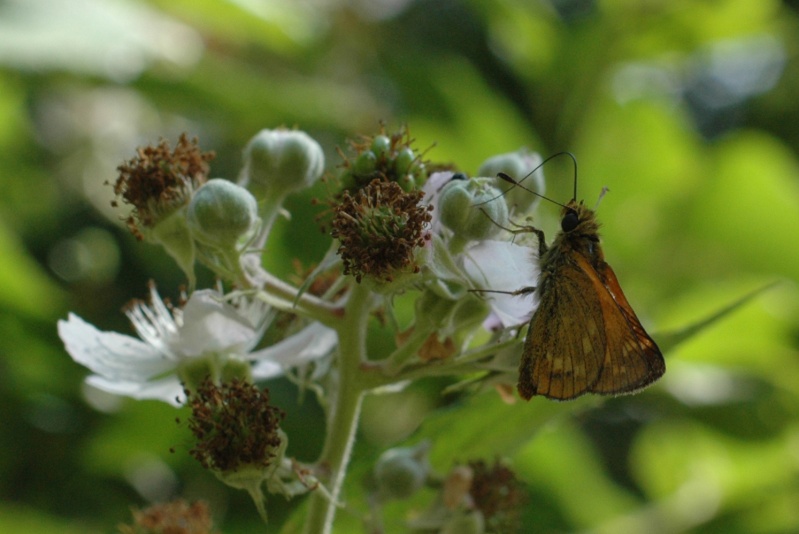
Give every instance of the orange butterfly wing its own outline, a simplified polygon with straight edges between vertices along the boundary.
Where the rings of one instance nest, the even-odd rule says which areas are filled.
[[[611,267],[604,262],[599,266],[598,277],[605,293],[612,298],[601,298],[607,339],[605,358],[599,379],[590,390],[595,393],[608,394],[632,393],[641,389],[658,379],[665,371],[665,362],[661,353],[653,339],[647,334],[625,296]],[[583,268],[592,269],[586,260],[581,257],[579,262],[585,264]]]
[[[541,301],[532,321],[524,347],[518,387],[521,396],[526,399],[539,394],[556,400],[569,400],[586,393],[615,394],[631,393],[645,387],[666,372],[664,360],[654,341],[647,335],[626,299],[610,266],[601,261],[598,272],[582,254],[572,254],[559,262],[540,294]]]

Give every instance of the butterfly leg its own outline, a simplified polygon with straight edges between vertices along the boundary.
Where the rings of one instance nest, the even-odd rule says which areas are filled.
[[[528,225],[520,225],[512,221],[508,221],[516,228],[512,229],[505,229],[513,234],[534,233],[536,236],[538,242],[539,254],[540,259],[548,249],[546,243],[545,235],[543,231],[535,227]]]
[[[529,287],[524,287],[514,291],[508,293],[515,296],[522,295],[527,295],[531,293],[535,292],[536,288],[535,286],[527,286]]]

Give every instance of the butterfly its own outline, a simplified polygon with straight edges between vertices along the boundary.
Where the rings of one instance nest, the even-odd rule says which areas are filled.
[[[551,245],[547,245],[543,231],[530,226],[519,227],[513,233],[534,232],[538,238],[540,273],[536,287],[519,289],[515,294],[536,293],[540,304],[532,317],[523,349],[519,370],[518,393],[527,401],[537,394],[555,400],[570,400],[587,393],[614,395],[634,393],[651,384],[665,373],[665,361],[656,343],[646,332],[626,298],[612,269],[605,259],[600,245],[599,226],[594,211],[573,199],[562,208],[561,230]],[[514,179],[500,173],[500,178],[518,185]]]

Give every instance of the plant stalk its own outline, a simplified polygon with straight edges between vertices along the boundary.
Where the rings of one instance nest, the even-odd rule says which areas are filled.
[[[363,399],[371,384],[361,364],[366,361],[366,332],[371,303],[371,292],[356,283],[352,288],[346,305],[344,319],[337,326],[339,341],[338,365],[339,375],[328,409],[326,440],[318,464],[320,471],[329,473],[326,483],[330,496],[329,500],[322,492],[315,492],[311,497],[304,530],[304,534],[331,534],[332,528],[356,433]]]

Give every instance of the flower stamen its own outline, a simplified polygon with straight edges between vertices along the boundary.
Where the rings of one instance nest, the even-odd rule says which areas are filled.
[[[392,281],[395,274],[420,271],[415,259],[415,250],[423,246],[430,236],[426,230],[431,218],[432,206],[420,205],[423,194],[420,190],[405,192],[397,183],[375,179],[353,196],[346,191],[334,209],[335,214],[331,235],[342,243],[337,251],[343,260],[344,274],[352,274],[359,283],[365,275],[381,281]]]
[[[120,173],[114,185],[114,192],[125,203],[133,206],[133,211],[125,220],[130,231],[140,240],[144,238],[144,231],[155,226],[162,219],[187,203],[196,189],[206,181],[209,170],[208,162],[214,159],[215,152],[201,152],[196,137],[190,141],[184,132],[180,137],[173,151],[165,139],[155,146],[151,145],[138,149],[136,157],[120,165],[117,169]],[[118,203],[115,199],[111,204],[116,207]]]

